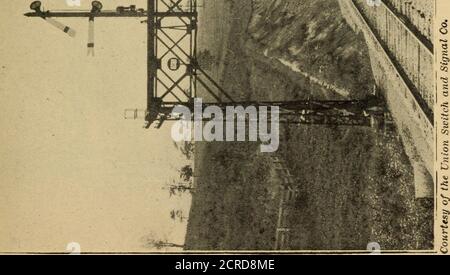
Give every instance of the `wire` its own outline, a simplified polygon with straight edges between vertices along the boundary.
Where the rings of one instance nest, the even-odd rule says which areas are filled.
[[[52,12],[91,12],[91,10],[74,9],[59,9],[55,10],[49,10]],[[117,10],[103,10],[100,12],[117,12]]]

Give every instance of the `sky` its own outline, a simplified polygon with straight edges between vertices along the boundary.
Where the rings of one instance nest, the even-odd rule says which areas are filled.
[[[170,211],[181,209],[188,213],[191,198],[169,198],[168,191],[161,189],[177,175],[177,170],[187,163],[184,157],[174,146],[170,136],[171,124],[166,124],[161,130],[143,129],[144,121],[123,120],[124,110],[128,108],[144,108],[146,99],[146,26],[137,19],[96,19],[96,57],[88,57],[86,48],[88,19],[59,19],[77,31],[77,37],[71,38],[38,18],[26,18],[22,14],[29,11],[30,0],[16,0],[2,6],[0,10],[0,121],[0,136],[0,252],[64,252],[68,243],[75,242],[80,244],[82,252],[147,252],[142,239],[147,235],[183,244],[187,225],[170,220]],[[103,2],[106,9],[113,9],[117,6],[134,4],[145,9],[146,1],[109,0]],[[64,0],[42,1],[47,9],[68,8]],[[82,1],[82,9],[90,9],[90,1]]]

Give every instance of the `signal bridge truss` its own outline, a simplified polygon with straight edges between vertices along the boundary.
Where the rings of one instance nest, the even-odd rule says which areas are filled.
[[[94,21],[99,18],[128,18],[132,17],[143,18],[142,23],[147,23],[147,99],[145,111],[133,110],[128,110],[128,117],[133,119],[143,117],[147,123],[147,128],[153,125],[158,128],[167,120],[177,120],[171,114],[174,107],[181,105],[194,110],[194,101],[200,89],[209,93],[217,102],[205,103],[204,108],[213,105],[225,108],[229,106],[276,106],[280,108],[281,122],[299,124],[317,124],[367,126],[373,125],[374,117],[381,117],[385,114],[380,100],[371,99],[347,101],[319,101],[315,100],[270,102],[236,102],[229,93],[222,88],[199,64],[197,57],[198,17],[198,9],[202,7],[197,0],[148,0],[146,9],[133,6],[119,6],[112,10],[104,10],[101,1],[93,1],[91,10],[81,11],[60,11],[42,10],[42,5],[40,1],[35,1],[30,5],[31,11],[24,16],[42,18],[50,24],[71,36],[75,36],[76,32],[69,27],[59,22],[56,18],[87,18],[89,24],[88,41],[87,46],[90,54],[94,55]]]

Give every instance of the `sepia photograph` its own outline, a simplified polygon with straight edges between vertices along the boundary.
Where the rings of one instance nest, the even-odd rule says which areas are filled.
[[[0,21],[0,91],[1,95],[0,138],[0,254],[155,254],[216,253],[239,254],[448,254],[449,170],[448,35],[449,4],[436,0],[119,0],[104,1],[72,0],[18,0],[2,6]],[[196,266],[182,260],[173,268],[208,270],[208,264]],[[247,268],[268,269],[271,263],[265,262]]]

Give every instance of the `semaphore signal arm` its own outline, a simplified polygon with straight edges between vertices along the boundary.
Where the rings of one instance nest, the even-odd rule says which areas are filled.
[[[128,6],[120,6],[113,10],[103,10],[103,4],[99,1],[93,1],[91,10],[83,11],[43,11],[41,1],[33,1],[29,7],[34,11],[25,14],[25,16],[42,18],[50,24],[71,36],[75,36],[75,31],[69,27],[55,20],[54,18],[88,18],[89,22],[88,49],[88,54],[94,54],[94,22],[96,18],[147,18],[142,22],[147,24],[147,98],[145,116],[147,127],[154,125],[158,129],[165,120],[173,119],[171,112],[175,106],[180,105],[194,109],[194,100],[197,96],[199,89],[213,97],[217,101],[211,104],[225,108],[229,106],[276,106],[280,108],[281,121],[286,123],[307,124],[318,124],[364,126],[370,126],[374,115],[380,116],[379,108],[374,108],[383,105],[380,100],[376,100],[375,105],[373,99],[337,101],[304,100],[300,101],[266,102],[236,102],[226,90],[209,75],[207,71],[202,69],[197,58],[198,16],[198,0],[147,0],[147,9],[138,8],[134,5]],[[137,109],[133,116],[137,117]]]

